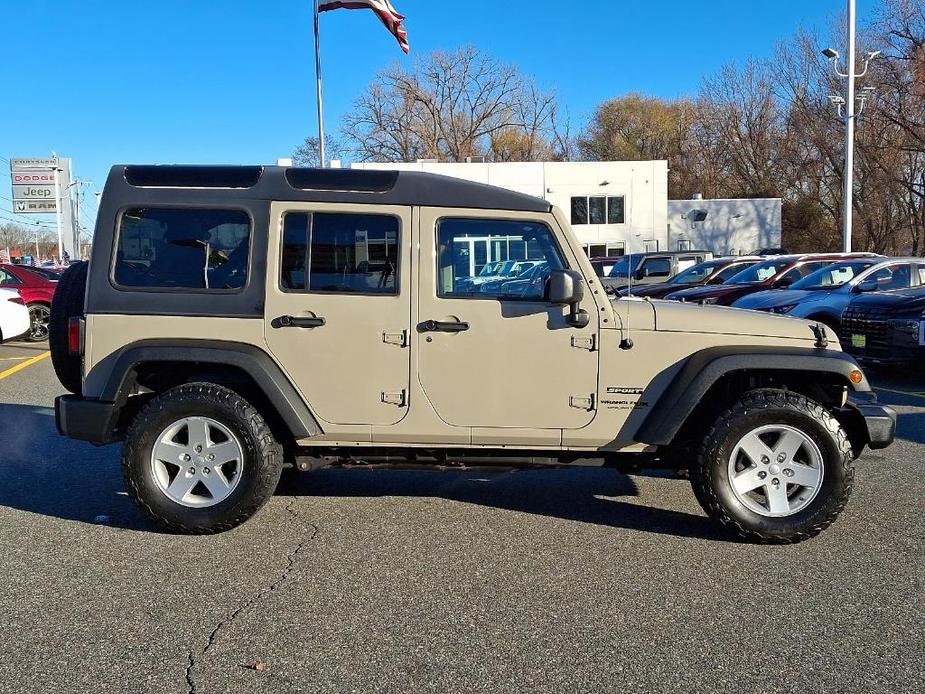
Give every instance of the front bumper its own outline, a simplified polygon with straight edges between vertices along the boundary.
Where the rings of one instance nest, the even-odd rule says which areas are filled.
[[[96,445],[103,445],[117,440],[117,430],[121,408],[116,403],[104,402],[72,395],[56,397],[55,406],[56,425],[59,433],[69,438],[90,442]]]
[[[848,419],[853,420],[859,433],[866,436],[866,444],[872,449],[884,449],[893,443],[895,437],[897,414],[892,408],[878,403],[876,395],[871,392],[852,392],[849,396],[846,404],[843,409]]]

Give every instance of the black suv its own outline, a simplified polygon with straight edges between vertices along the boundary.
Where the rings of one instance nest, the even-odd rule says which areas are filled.
[[[919,362],[925,355],[925,286],[910,289],[861,295],[852,301],[842,314],[841,331],[841,342],[845,351],[866,362],[888,364],[906,364]]]

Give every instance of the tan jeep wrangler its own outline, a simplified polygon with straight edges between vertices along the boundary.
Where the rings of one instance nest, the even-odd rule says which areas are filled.
[[[562,213],[543,200],[484,185],[421,173],[264,167],[117,166],[111,171],[100,206],[91,264],[72,266],[59,283],[52,312],[51,347],[57,374],[70,393],[55,402],[59,430],[66,436],[101,444],[123,439],[123,469],[128,490],[150,517],[179,532],[206,533],[228,530],[246,520],[272,496],[284,466],[304,470],[355,462],[447,465],[664,467],[689,470],[695,494],[708,514],[741,538],[788,543],[812,536],[830,524],[844,507],[853,483],[852,461],[865,447],[882,448],[893,440],[896,414],[877,403],[863,374],[827,328],[804,321],[737,310],[607,296]],[[498,269],[517,262],[517,274]]]

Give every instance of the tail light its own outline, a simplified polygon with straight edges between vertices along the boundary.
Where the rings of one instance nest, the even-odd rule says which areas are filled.
[[[9,301],[9,302],[20,305],[25,306],[25,302],[20,296],[16,296],[7,300]]]
[[[82,352],[82,345],[83,323],[82,319],[78,317],[71,317],[68,322],[68,350],[71,355],[80,355]]]

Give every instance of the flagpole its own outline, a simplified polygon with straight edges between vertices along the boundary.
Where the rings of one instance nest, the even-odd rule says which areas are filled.
[[[314,29],[315,51],[316,83],[317,110],[319,133],[319,150],[320,164],[321,168],[325,168],[326,164],[325,142],[323,114],[322,79],[321,74],[320,36],[319,27],[319,0],[314,0]]]

